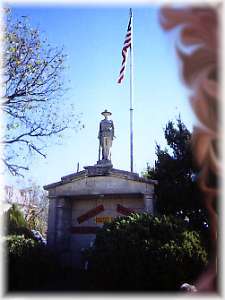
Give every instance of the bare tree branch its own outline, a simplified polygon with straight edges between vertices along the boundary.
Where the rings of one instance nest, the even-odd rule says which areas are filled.
[[[44,157],[47,157],[43,150],[47,145],[47,139],[51,137],[60,138],[60,133],[67,129],[70,123],[78,122],[74,119],[73,108],[65,109],[66,105],[65,101],[61,98],[65,93],[63,73],[65,61],[66,57],[62,49],[52,48],[36,29],[31,29],[27,19],[15,20],[11,13],[6,13],[6,29],[4,33],[4,50],[5,54],[4,59],[4,88],[5,94],[2,100],[2,109],[5,116],[5,135],[1,142],[5,146],[4,159],[4,163],[11,175],[20,175],[21,171],[28,170],[26,157],[32,152]]]

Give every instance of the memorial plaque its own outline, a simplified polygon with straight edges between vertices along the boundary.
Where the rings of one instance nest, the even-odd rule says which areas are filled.
[[[112,222],[114,218],[111,216],[102,216],[98,217],[95,217],[95,220],[96,224],[102,224]]]

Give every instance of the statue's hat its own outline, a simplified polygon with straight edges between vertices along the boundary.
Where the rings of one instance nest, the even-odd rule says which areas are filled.
[[[111,112],[107,111],[107,109],[104,109],[106,110],[101,113],[103,116],[108,115],[108,116],[112,114]]]

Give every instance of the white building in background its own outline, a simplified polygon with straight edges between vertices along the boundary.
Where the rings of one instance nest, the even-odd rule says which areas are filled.
[[[17,204],[18,206],[24,214],[26,214],[28,210],[28,209],[37,207],[32,203],[33,201],[33,193],[31,188],[19,189],[13,186],[7,185],[5,185],[4,188],[4,195],[3,210],[4,212],[8,210],[12,205],[13,204]]]

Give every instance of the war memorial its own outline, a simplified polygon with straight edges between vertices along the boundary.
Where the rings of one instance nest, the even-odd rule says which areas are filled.
[[[98,136],[99,140],[99,158],[96,165],[84,166],[84,170],[62,177],[60,181],[44,186],[44,189],[48,191],[49,203],[48,231],[47,236],[48,247],[56,252],[63,263],[71,266],[82,267],[82,250],[90,245],[94,241],[96,232],[98,228],[103,226],[104,222],[110,222],[114,218],[120,216],[127,215],[133,212],[146,212],[154,214],[154,187],[157,181],[148,179],[141,177],[136,173],[113,168],[111,157],[111,149],[114,136],[114,126],[113,121],[109,118],[111,113],[106,110],[101,114],[105,117],[100,123]]]

